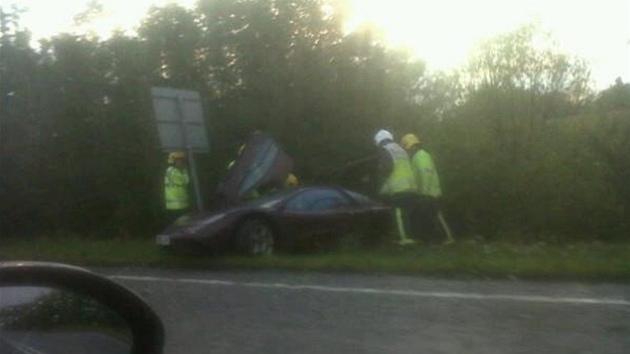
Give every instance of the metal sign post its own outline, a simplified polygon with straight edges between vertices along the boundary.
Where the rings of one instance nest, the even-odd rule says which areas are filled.
[[[192,177],[194,190],[197,209],[199,211],[203,210],[203,202],[201,197],[199,181],[196,166],[193,147],[187,133],[189,128],[187,122],[183,118],[185,114],[184,108],[184,104],[182,95],[177,95],[177,105],[178,111],[180,115],[183,127],[182,131],[184,143],[186,145],[186,149],[187,155]]]
[[[178,150],[183,150],[187,152],[189,166],[192,178],[197,210],[203,209],[200,187],[194,153],[209,153],[209,143],[207,137],[200,97],[197,92],[168,88],[161,88],[153,87],[152,93],[155,116],[158,124],[158,131],[162,150],[168,152]]]

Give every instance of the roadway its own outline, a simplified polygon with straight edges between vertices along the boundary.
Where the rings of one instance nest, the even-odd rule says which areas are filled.
[[[184,271],[129,268],[96,270],[137,292],[149,302],[163,319],[167,335],[165,354],[223,353],[298,353],[302,354],[319,353],[484,353],[554,353],[630,353],[630,284],[593,284],[569,282],[532,282],[513,280],[445,280],[406,276],[304,273],[263,271],[251,272]]]

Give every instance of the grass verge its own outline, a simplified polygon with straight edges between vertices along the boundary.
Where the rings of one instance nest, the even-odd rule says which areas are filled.
[[[432,246],[420,245],[403,249],[385,247],[377,250],[368,251],[342,250],[330,253],[294,255],[276,255],[271,257],[255,258],[232,256],[210,256],[206,257],[178,255],[161,252],[150,239],[99,239],[76,237],[57,238],[42,237],[33,239],[15,239],[3,240],[0,249],[0,260],[32,260],[60,262],[88,266],[138,266],[257,270],[262,269],[293,270],[306,271],[383,273],[428,275],[458,277],[575,280],[610,281],[630,281],[630,244],[581,243],[566,245],[552,245],[541,243],[530,245],[520,245],[500,243],[483,243],[469,241],[447,246]]]

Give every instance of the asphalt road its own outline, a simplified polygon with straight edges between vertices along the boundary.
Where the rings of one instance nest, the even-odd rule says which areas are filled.
[[[79,353],[102,354],[125,354],[130,352],[130,346],[120,341],[105,334],[94,332],[80,332],[76,331],[64,333],[48,333],[44,332],[18,331],[2,330],[0,333],[0,353],[5,354],[56,354]]]
[[[396,276],[267,272],[241,272],[179,271],[128,269],[106,269],[100,271],[141,294],[157,311],[164,321],[167,335],[165,354],[224,353],[345,353],[481,353],[485,354],[500,353],[630,353],[630,285],[532,282],[516,281],[458,281]]]

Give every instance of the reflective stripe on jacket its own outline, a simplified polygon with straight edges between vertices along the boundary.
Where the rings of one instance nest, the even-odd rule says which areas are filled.
[[[380,193],[386,195],[390,195],[403,192],[417,192],[417,186],[415,181],[413,172],[408,155],[402,147],[392,141],[382,147],[388,152],[392,160],[392,170],[382,187]]]
[[[438,197],[442,195],[441,187],[438,174],[431,155],[420,148],[413,156],[411,161],[413,170],[420,194],[425,196]]]
[[[164,179],[164,187],[166,210],[176,210],[187,209],[189,206],[189,200],[188,189],[189,177],[186,170],[181,170],[171,165],[167,170]]]

